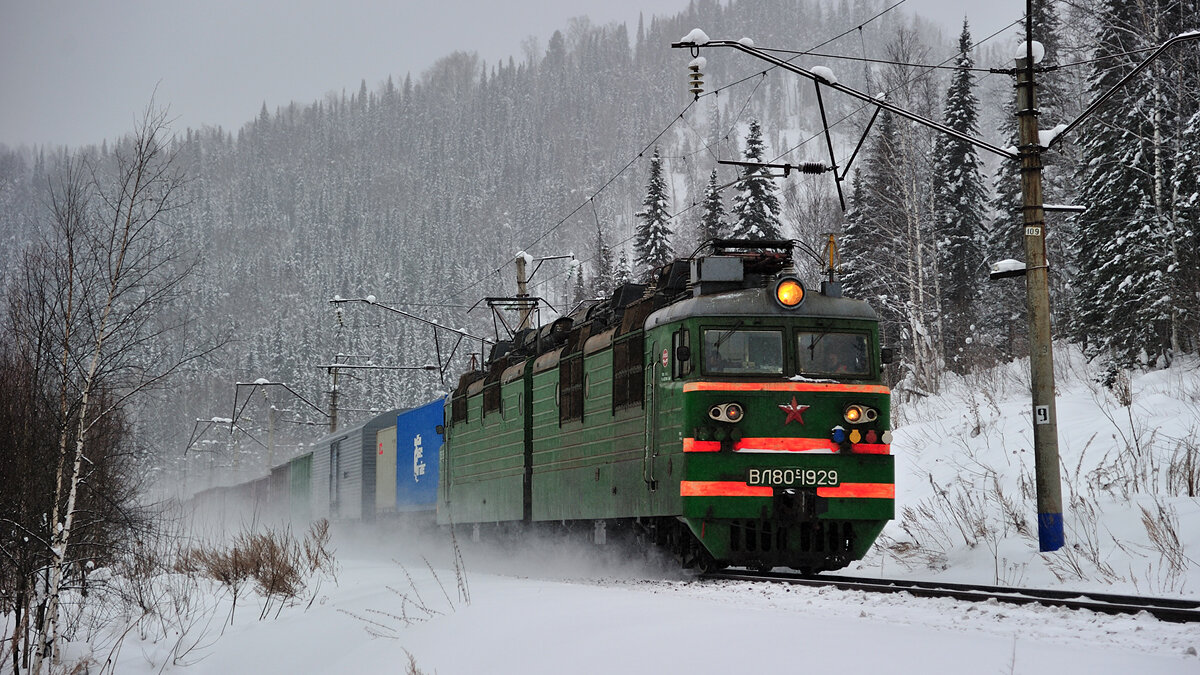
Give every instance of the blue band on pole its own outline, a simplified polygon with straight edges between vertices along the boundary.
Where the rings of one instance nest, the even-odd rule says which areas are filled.
[[[1063,518],[1061,513],[1039,513],[1038,518],[1038,531],[1040,552],[1048,552],[1059,550],[1064,544]]]

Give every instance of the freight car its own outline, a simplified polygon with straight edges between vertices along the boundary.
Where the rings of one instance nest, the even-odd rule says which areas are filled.
[[[625,284],[608,300],[497,345],[482,370],[465,374],[447,401],[437,507],[438,523],[506,527],[519,523],[553,523],[590,529],[598,544],[615,532],[670,548],[686,565],[709,569],[730,565],[764,568],[786,566],[810,572],[838,569],[863,556],[894,512],[894,467],[890,449],[890,392],[881,379],[886,351],[881,349],[877,316],[866,303],[844,298],[832,277],[818,293],[807,292],[791,270],[791,242],[715,241],[706,255],[664,266],[649,285]]]
[[[211,488],[197,493],[191,498],[192,508],[216,525],[236,528],[261,520],[287,520],[302,526],[319,517],[338,522],[366,521],[403,514],[411,519],[432,521],[435,507],[443,402],[438,399],[419,407],[382,413],[365,422],[327,436],[310,445],[309,451],[271,469],[268,475],[232,486]]]
[[[399,410],[392,410],[376,416],[359,425],[338,431],[312,444],[311,501],[313,517],[340,520],[370,521],[374,519],[376,508],[376,463],[380,432],[395,425]]]

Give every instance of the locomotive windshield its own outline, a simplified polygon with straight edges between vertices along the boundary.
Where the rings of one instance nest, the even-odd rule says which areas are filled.
[[[780,330],[738,330],[736,326],[732,329],[704,329],[704,364],[706,373],[717,375],[764,375],[768,374],[783,375],[783,336]]]
[[[871,364],[868,355],[868,342],[866,334],[827,332],[799,332],[798,337],[798,360],[801,374],[830,375],[860,377],[866,377],[870,375]]]

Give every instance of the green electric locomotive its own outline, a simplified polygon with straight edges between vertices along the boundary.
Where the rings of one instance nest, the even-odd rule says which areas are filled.
[[[877,314],[864,302],[843,298],[835,282],[822,283],[822,292],[807,292],[792,271],[791,242],[714,241],[707,254],[666,265],[648,285],[626,284],[609,299],[497,345],[483,370],[465,374],[447,401],[438,488],[437,518],[443,524],[499,525],[534,524],[588,528],[598,544],[619,533],[667,547],[689,567],[714,569],[729,565],[764,569],[781,565],[809,572],[838,569],[863,556],[894,512],[894,467],[890,449],[890,395],[881,378],[882,363]]]

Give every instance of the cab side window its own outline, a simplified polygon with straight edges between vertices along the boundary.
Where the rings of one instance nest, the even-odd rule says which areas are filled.
[[[672,365],[672,377],[678,379],[690,375],[693,371],[693,360],[691,355],[690,332],[686,328],[673,332],[671,353]]]

